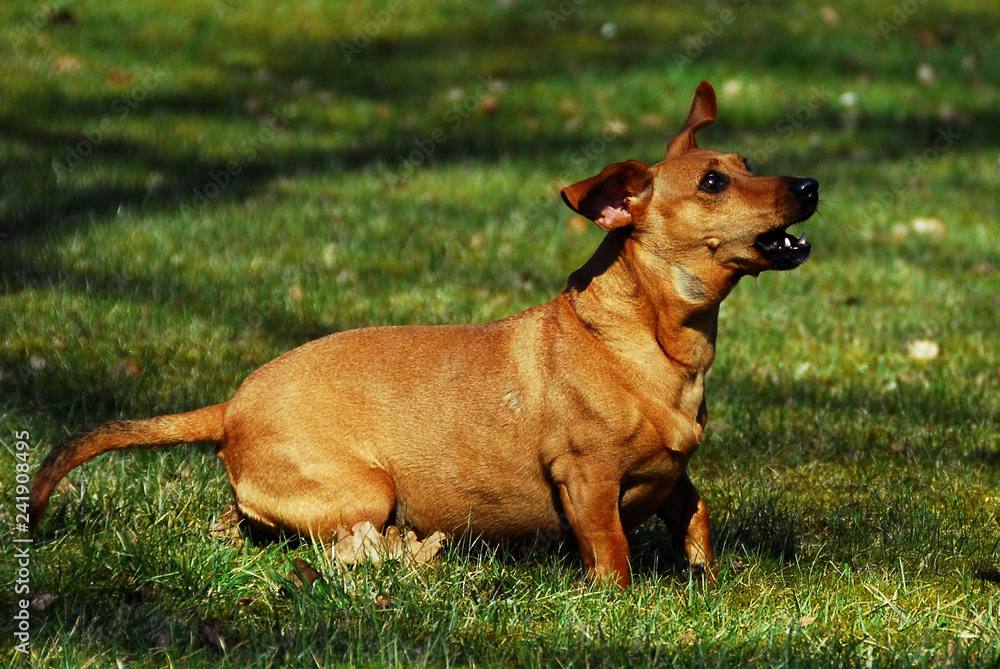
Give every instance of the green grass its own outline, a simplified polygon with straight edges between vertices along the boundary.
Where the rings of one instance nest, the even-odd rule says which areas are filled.
[[[528,555],[459,542],[427,569],[395,564],[340,570],[315,546],[230,546],[209,533],[231,498],[223,470],[209,450],[198,446],[107,456],[74,472],[51,506],[31,551],[31,590],[57,596],[44,610],[31,609],[31,660],[11,650],[15,624],[4,618],[1,656],[10,666],[280,666],[379,665],[988,666],[1000,663],[1000,242],[996,233],[1000,127],[1000,13],[975,0],[926,1],[884,38],[893,7],[853,0],[836,4],[840,23],[823,23],[818,2],[718,2],[703,11],[679,2],[485,3],[405,0],[394,6],[362,2],[267,3],[251,0],[122,3],[65,1],[74,22],[46,20],[46,3],[12,1],[0,7],[0,441],[5,448],[0,524],[14,528],[15,432],[29,431],[33,466],[62,436],[103,420],[174,412],[226,400],[250,371],[290,348],[328,332],[375,323],[488,322],[550,299],[600,242],[597,228],[577,231],[557,189],[627,157],[656,162],[683,119],[697,81],[708,78],[719,90],[720,121],[700,134],[701,145],[752,154],[762,172],[812,175],[821,182],[821,213],[803,226],[815,246],[812,260],[795,272],[744,281],[723,306],[717,362],[709,377],[710,429],[689,470],[711,508],[720,575],[714,589],[689,581],[656,520],[634,532],[635,587],[623,592],[591,586],[573,552]],[[306,593],[288,582],[296,556],[319,568],[325,578]],[[906,355],[909,341],[934,340],[941,354],[923,363]],[[367,25],[377,36],[347,63],[343,50]],[[911,221],[924,216],[944,222],[944,235],[917,233]],[[13,529],[4,529],[3,572],[14,575]],[[403,163],[430,140],[434,152],[411,170]],[[19,595],[3,590],[0,611],[14,613]],[[199,197],[214,181],[229,181],[212,202]],[[950,128],[957,139],[935,151],[934,140]],[[933,82],[917,79],[921,63],[933,67]],[[479,108],[488,94],[500,103],[493,114]]]

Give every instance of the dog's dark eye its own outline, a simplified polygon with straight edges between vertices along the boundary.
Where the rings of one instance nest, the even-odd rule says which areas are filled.
[[[699,186],[700,190],[713,194],[722,192],[729,184],[728,179],[723,175],[714,171],[709,171],[703,178]]]

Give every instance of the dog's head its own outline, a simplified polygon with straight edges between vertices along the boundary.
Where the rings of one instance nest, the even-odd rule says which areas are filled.
[[[743,275],[756,275],[765,270],[790,270],[802,264],[810,256],[811,244],[788,233],[787,227],[807,219],[817,210],[819,182],[810,178],[787,176],[756,176],[742,156],[698,148],[694,133],[715,121],[717,109],[715,93],[709,82],[699,84],[686,123],[670,142],[663,162],[650,166],[635,160],[608,165],[598,175],[565,188],[561,194],[569,207],[607,231],[629,228],[629,236],[656,259],[680,272],[690,294],[725,294]]]

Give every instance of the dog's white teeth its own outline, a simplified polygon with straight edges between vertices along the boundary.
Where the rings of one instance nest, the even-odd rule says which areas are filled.
[[[805,246],[807,243],[806,235],[804,232],[803,234],[799,240],[797,245],[800,246]]]
[[[787,249],[791,247],[791,242],[789,237],[785,237],[784,240],[784,245]]]

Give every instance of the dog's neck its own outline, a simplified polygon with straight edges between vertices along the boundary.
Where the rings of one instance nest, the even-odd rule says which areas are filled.
[[[693,374],[706,372],[714,359],[719,305],[733,286],[707,287],[680,264],[656,259],[634,239],[631,227],[610,232],[590,260],[570,276],[565,294],[583,323],[609,341],[627,341],[639,332],[649,333],[672,363]]]

